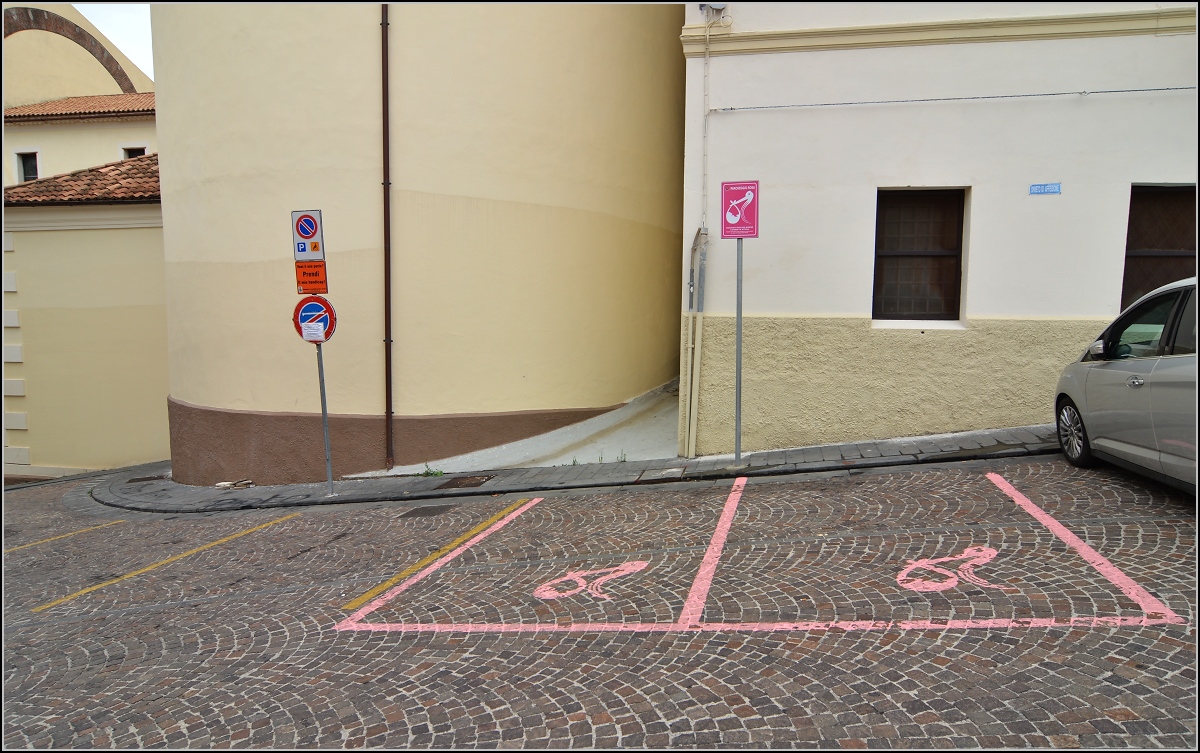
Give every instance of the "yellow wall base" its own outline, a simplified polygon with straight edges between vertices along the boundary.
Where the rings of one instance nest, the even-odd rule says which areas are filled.
[[[1101,320],[1042,320],[972,319],[965,330],[873,329],[868,318],[745,317],[743,323],[742,450],[751,451],[1053,422],[1054,391],[1063,366],[1077,358],[1107,323]],[[735,321],[733,316],[706,315],[704,325],[697,448],[699,455],[730,453],[734,447]]]

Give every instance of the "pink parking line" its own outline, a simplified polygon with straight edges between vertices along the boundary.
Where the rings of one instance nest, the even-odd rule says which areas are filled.
[[[986,477],[1023,509],[1044,525],[1061,540],[1074,550],[1115,586],[1141,607],[1146,614],[1137,624],[1150,624],[1145,621],[1157,618],[1176,624],[1184,622],[1176,613],[1127,576],[1106,558],[1013,487],[1007,480],[995,473],[988,473]]]
[[[698,623],[684,628],[677,623],[573,623],[568,625],[527,623],[414,623],[362,623],[337,629],[347,630],[388,632],[491,633],[680,632],[757,632],[802,631],[884,632],[895,630],[937,631],[942,630],[1048,628],[1059,627],[1111,627],[1177,624],[1184,621],[1179,618],[1133,616],[1113,617],[1036,618],[1007,618],[968,620],[854,621],[760,622],[744,623]]]
[[[738,478],[729,494],[678,621],[659,623],[583,623],[561,624],[517,623],[366,623],[364,618],[447,564],[542,500],[534,499],[463,544],[445,557],[413,575],[336,625],[337,630],[392,632],[481,633],[698,632],[859,631],[1005,629],[1070,627],[1112,627],[1181,624],[1187,622],[1123,573],[1107,559],[1018,491],[999,474],[988,473],[988,479],[1024,510],[1033,516],[1143,609],[1144,614],[1137,616],[1114,616],[974,619],[954,620],[900,620],[761,622],[701,622],[703,610],[747,481],[745,477]]]
[[[503,528],[524,512],[540,502],[544,498],[535,498],[514,511],[461,545],[445,556],[422,569],[358,610],[334,627],[338,630],[378,629],[361,623],[363,619],[399,595],[446,565],[495,532]]]
[[[681,628],[687,628],[700,622],[708,593],[723,551],[729,531],[733,523],[739,502],[747,481],[747,477],[737,477],[727,500],[709,545],[685,602],[677,624]]]

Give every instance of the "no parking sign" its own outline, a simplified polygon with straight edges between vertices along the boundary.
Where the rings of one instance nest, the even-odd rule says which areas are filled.
[[[293,322],[297,332],[306,341],[319,344],[328,341],[336,329],[336,313],[329,301],[320,296],[312,295],[302,299],[294,309]]]
[[[294,309],[293,322],[297,332],[306,341],[316,345],[325,451],[325,455],[328,489],[328,496],[334,496],[328,417],[322,350],[322,344],[330,339],[336,328],[336,314],[330,302],[321,296],[311,295],[302,299]],[[317,232],[312,228],[305,228],[306,231]]]
[[[321,210],[302,210],[292,212],[293,246],[295,261],[300,262],[322,261],[325,259]]]
[[[301,294],[328,293],[328,287],[325,260],[325,249],[323,237],[323,224],[321,210],[301,210],[291,212],[297,291]]]

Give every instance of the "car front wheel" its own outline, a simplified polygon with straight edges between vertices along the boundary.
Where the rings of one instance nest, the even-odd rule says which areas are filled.
[[[1082,419],[1076,406],[1070,398],[1063,398],[1059,404],[1057,414],[1057,428],[1059,443],[1063,453],[1071,464],[1080,467],[1087,467],[1093,464],[1093,458]]]

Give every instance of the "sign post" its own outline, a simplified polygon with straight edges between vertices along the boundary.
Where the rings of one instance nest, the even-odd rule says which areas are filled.
[[[328,488],[328,496],[336,496],[333,489],[333,481],[327,403],[323,365],[322,344],[330,338],[336,329],[336,314],[331,304],[321,296],[311,295],[301,300],[294,309],[293,320],[294,326],[303,339],[316,345],[324,440],[325,460]]]
[[[328,293],[321,210],[300,210],[291,213],[297,288],[298,294],[324,294]]]
[[[743,238],[758,238],[758,220],[759,186],[758,181],[743,181],[739,182],[723,182],[721,186],[722,208],[722,239],[735,238],[737,242],[736,322],[735,355],[735,465],[741,465],[742,344],[743,258]]]

